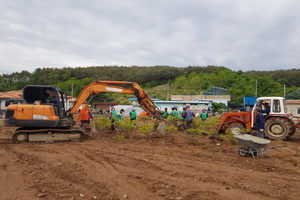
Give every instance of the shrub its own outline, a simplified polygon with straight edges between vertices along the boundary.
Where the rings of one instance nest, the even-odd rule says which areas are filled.
[[[147,141],[149,138],[149,136],[150,132],[154,131],[156,126],[157,125],[153,122],[152,122],[150,123],[149,123],[141,125],[141,128],[140,126],[139,130],[142,134],[142,136],[146,138]]]
[[[115,121],[115,126],[116,124],[117,129],[127,134],[129,133],[137,127],[135,125],[131,123],[129,119],[124,119],[121,121]]]
[[[168,126],[167,128],[166,126],[166,131],[169,132],[175,132],[179,129],[176,127],[172,126]]]
[[[217,128],[220,122],[219,117],[217,116],[213,116],[204,121],[202,121],[202,119],[194,117],[193,122],[191,124],[191,128],[199,130],[197,131],[193,131],[197,134],[215,134],[217,132]]]
[[[96,129],[99,130],[107,130],[111,128],[111,124],[112,124],[111,120],[106,117],[102,116],[101,115],[98,119],[93,122],[95,126]]]

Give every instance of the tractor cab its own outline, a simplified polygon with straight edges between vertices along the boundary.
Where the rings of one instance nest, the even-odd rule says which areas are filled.
[[[284,97],[260,97],[258,98],[257,98],[256,102],[252,110],[252,119],[255,119],[254,111],[256,107],[262,108],[261,109],[261,111],[263,115],[267,118],[270,116],[285,115],[287,114],[287,110],[286,101]],[[254,121],[256,120],[252,120],[252,126],[254,126]]]

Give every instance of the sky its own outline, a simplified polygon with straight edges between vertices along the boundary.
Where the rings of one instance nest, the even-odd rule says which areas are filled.
[[[0,74],[8,74],[25,70],[32,73],[37,68],[55,68],[101,66],[148,66],[165,65],[175,67],[202,66],[212,65],[225,67],[235,71],[241,70],[246,71],[256,70],[265,71],[299,68],[300,55],[300,0],[294,0],[134,0],[0,0]]]

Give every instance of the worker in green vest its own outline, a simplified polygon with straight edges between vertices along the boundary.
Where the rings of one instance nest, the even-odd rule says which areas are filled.
[[[165,108],[162,114],[163,117],[166,118],[170,115],[169,114],[167,108]]]
[[[137,114],[136,115],[136,111],[133,107],[132,112],[131,110],[129,114],[130,116],[130,120],[131,122],[135,120],[136,120]]]
[[[117,114],[117,120],[120,121],[122,120],[123,116],[122,116],[125,111],[123,110],[125,109],[121,109]]]
[[[202,121],[204,121],[208,118],[208,114],[205,109],[203,109],[201,114],[200,115],[200,119],[201,117]]]
[[[179,117],[178,113],[177,108],[173,107],[172,110],[172,111],[171,115],[176,118],[178,119]]]
[[[110,118],[112,123],[111,127],[111,131],[112,130],[116,129],[115,121],[117,120],[117,114],[114,107],[112,107],[110,113],[110,117],[108,118]]]

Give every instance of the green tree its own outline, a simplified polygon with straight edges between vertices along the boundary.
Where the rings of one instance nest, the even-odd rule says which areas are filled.
[[[130,105],[133,103],[131,101],[124,97],[118,97],[117,100],[116,98],[114,102],[119,104],[120,105]]]
[[[226,105],[225,104],[220,102],[221,103],[213,102],[212,103],[212,111],[215,112],[222,113],[226,111],[227,109]]]

